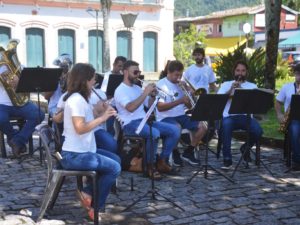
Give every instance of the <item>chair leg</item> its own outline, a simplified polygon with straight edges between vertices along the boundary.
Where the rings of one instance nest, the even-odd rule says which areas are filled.
[[[54,193],[53,192],[53,196],[50,202],[48,207],[49,209],[53,209],[54,206],[60,191],[63,185],[65,179],[64,175],[63,177],[61,177],[57,183],[58,183]]]
[[[0,130],[0,145],[2,158],[7,158],[7,156],[5,144],[4,137],[4,132],[3,134]]]
[[[260,141],[257,141],[256,146],[256,153],[255,156],[256,154],[255,164],[258,166],[260,166]]]
[[[98,176],[97,174],[94,178],[93,176],[93,200],[94,216],[94,225],[98,225],[99,223],[99,218],[98,214],[99,210],[99,206],[98,197],[100,193],[99,194],[98,187],[99,189],[98,184]]]
[[[59,185],[59,183],[62,178],[62,177],[59,173],[56,173],[52,174],[50,181],[47,185],[44,196],[41,207],[40,208],[40,212],[37,221],[43,220],[42,219],[48,207],[50,202],[53,197],[53,195],[57,189]]]

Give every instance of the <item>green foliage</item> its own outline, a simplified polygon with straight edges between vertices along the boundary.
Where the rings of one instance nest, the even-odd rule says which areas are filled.
[[[186,67],[193,63],[191,55],[197,41],[203,42],[205,34],[197,31],[195,25],[191,24],[189,29],[183,31],[177,35],[174,39],[174,55],[176,59],[181,61],[184,65]]]
[[[290,67],[288,61],[282,59],[282,55],[283,54],[279,53],[277,59],[277,65],[275,73],[276,81],[279,79],[281,80],[285,80],[289,77],[292,76],[292,72]]]
[[[233,78],[232,70],[234,65],[236,61],[240,60],[244,60],[248,65],[249,67],[247,80],[256,83],[259,87],[263,87],[264,81],[265,51],[261,48],[256,49],[252,54],[246,54],[244,50],[245,48],[243,44],[242,46],[238,46],[238,48],[234,51],[225,55],[220,53],[216,59],[216,66],[217,64],[216,71],[215,71],[220,80],[218,81],[222,82],[230,80],[234,79]]]
[[[220,11],[233,8],[237,8],[245,6],[252,6],[257,5],[261,3],[261,0],[242,0],[244,1],[236,0],[184,0],[175,0],[175,17],[183,17],[187,16],[188,13],[190,17],[207,15],[211,13],[216,11]]]

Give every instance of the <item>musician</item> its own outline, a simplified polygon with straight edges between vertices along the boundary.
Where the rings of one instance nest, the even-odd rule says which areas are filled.
[[[196,159],[194,155],[194,150],[201,140],[205,134],[207,130],[206,124],[203,122],[191,121],[191,117],[185,114],[186,109],[191,107],[191,103],[189,97],[185,95],[181,87],[184,87],[185,84],[179,79],[181,79],[184,67],[180,61],[173,60],[175,61],[170,61],[168,68],[168,73],[166,77],[158,81],[157,87],[177,98],[174,100],[169,97],[161,98],[157,106],[156,117],[158,121],[170,123],[175,125],[183,129],[188,129],[191,133],[191,143],[181,156],[176,148],[173,152],[173,165],[177,166],[181,166],[182,162],[181,158],[187,162],[192,165],[198,165],[200,161]],[[180,88],[179,83],[182,83],[181,86]]]
[[[61,163],[64,169],[75,170],[95,170],[99,172],[99,178],[98,182],[99,192],[99,207],[100,211],[104,211],[105,207],[105,202],[112,186],[115,182],[121,170],[119,157],[112,153],[101,149],[97,149],[93,130],[99,125],[105,122],[110,117],[115,115],[116,111],[110,106],[106,109],[102,116],[95,119],[93,115],[93,111],[91,106],[88,101],[95,83],[95,70],[90,64],[80,63],[76,63],[70,72],[67,90],[68,92],[64,98],[65,102],[64,115],[64,132],[65,140],[63,144],[61,153],[62,157]],[[91,220],[94,218],[94,211],[91,207],[91,203],[92,183],[88,180],[87,185],[80,194],[80,198],[84,207],[88,210],[88,214]]]
[[[22,105],[17,105],[13,97],[18,94],[14,92],[12,96],[12,94],[7,91],[9,89],[15,90],[17,86],[19,81],[19,77],[17,74],[13,74],[11,70],[4,64],[15,64],[11,61],[7,63],[3,57],[0,68],[0,129],[3,133],[7,135],[8,145],[11,147],[14,157],[19,158],[22,153],[26,152],[26,144],[34,131],[36,125],[38,125],[42,120],[43,122],[45,114],[41,109],[40,114],[38,107],[28,99],[24,101]],[[15,117],[24,119],[26,121],[23,127],[19,131],[15,130],[10,122],[10,118]],[[9,44],[7,52],[1,51],[1,54],[12,54],[16,56],[16,47],[19,41],[15,39],[12,39]],[[5,80],[8,74],[13,76],[9,80]],[[14,66],[20,66],[19,64]]]
[[[284,85],[278,94],[276,98],[275,107],[276,112],[278,121],[281,123],[283,123],[285,119],[284,113],[283,115],[282,111],[282,106],[284,106],[284,111],[287,112],[289,108],[291,101],[292,95],[296,94],[300,94],[300,64],[299,64],[294,67],[293,71],[295,76],[295,82],[288,83]],[[292,157],[292,169],[296,170],[300,170],[300,121],[296,120],[291,120],[288,127]]]
[[[72,66],[72,62],[71,57],[69,54],[63,53],[65,54],[62,54],[54,60],[53,64],[60,67],[63,71],[56,89],[54,92],[48,92],[44,93],[44,97],[49,101],[48,106],[48,111],[50,116],[54,116],[53,115],[57,110],[57,104],[59,100],[59,99],[66,90],[67,80],[67,75]]]
[[[146,115],[144,108],[144,105],[148,107],[151,106],[155,98],[155,84],[148,84],[143,91],[138,85],[134,85],[141,72],[139,69],[139,63],[130,60],[125,63],[123,68],[124,80],[117,88],[114,96],[118,113],[124,124],[123,126],[124,134],[129,135],[136,135],[135,132],[142,120]],[[139,134],[139,136],[146,138],[147,166],[149,176],[154,176],[154,179],[160,180],[162,175],[158,172],[164,173],[168,173],[172,172],[172,168],[167,162],[172,151],[176,146],[180,136],[180,131],[177,126],[167,123],[154,121],[152,125],[152,132],[153,138],[151,141],[150,132],[150,126],[146,123]],[[158,138],[162,136],[163,142],[162,151],[157,162],[157,170],[152,170],[150,157],[151,151],[154,156],[154,161],[155,161],[158,144]]]
[[[183,76],[190,82],[195,89],[204,88],[208,94],[211,91],[217,92],[218,87],[216,85],[216,78],[214,73],[211,67],[204,63],[205,55],[205,50],[202,48],[198,47],[193,50],[192,56],[196,63],[187,68],[187,70],[185,71]]]
[[[222,122],[221,129],[222,140],[223,146],[222,148],[224,164],[224,168],[229,168],[232,164],[231,146],[232,132],[238,129],[247,130],[247,116],[243,114],[229,114],[228,112],[230,108],[231,103],[231,99],[229,99],[224,109]],[[234,80],[224,82],[221,86],[218,92],[220,94],[228,94],[232,97],[236,88],[251,89],[257,88],[256,84],[247,81],[248,65],[243,61],[237,61],[233,68],[233,72]],[[253,118],[251,118],[250,125],[250,140],[249,147],[251,148],[261,136],[263,132],[258,122]],[[244,155],[244,160],[249,162],[251,160],[250,153]],[[245,151],[246,143],[244,143],[240,149],[242,153]]]

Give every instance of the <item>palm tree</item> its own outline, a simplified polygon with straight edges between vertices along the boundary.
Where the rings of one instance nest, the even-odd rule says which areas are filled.
[[[265,30],[266,38],[266,52],[265,75],[265,87],[268,88],[275,89],[275,72],[277,64],[278,46],[279,37],[280,21],[281,5],[282,1],[280,0],[265,0],[265,19],[266,23],[265,27],[266,31]]]
[[[103,58],[104,70],[106,72],[110,70],[110,52],[109,33],[109,21],[110,11],[112,3],[112,0],[100,0],[102,13],[103,17],[103,22],[104,46]]]

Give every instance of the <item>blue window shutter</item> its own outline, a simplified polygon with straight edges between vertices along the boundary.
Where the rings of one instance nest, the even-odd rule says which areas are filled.
[[[29,28],[27,29],[26,30],[26,44],[27,62],[27,66],[30,67],[34,67],[39,66],[43,67],[45,65],[44,56],[44,30],[39,28]]]
[[[157,71],[157,34],[154,32],[144,32],[143,39],[143,70],[146,72],[153,72]]]
[[[97,31],[95,30],[90,30],[88,36],[89,34],[89,63],[93,65],[97,72],[103,72],[103,31],[98,30],[98,59],[99,67],[97,71],[97,52],[96,50],[97,48]]]
[[[58,51],[59,55],[63,54],[65,53],[70,55],[73,61],[74,64],[75,62],[75,34],[74,30],[68,29],[61,29],[59,30],[58,31]]]
[[[1,46],[5,49],[6,49],[8,42],[11,37],[11,32],[10,28],[2,26],[0,26],[0,46]]]
[[[120,31],[118,32],[117,33],[117,56],[123,56],[127,58],[127,59],[131,59],[132,58],[131,41],[131,32],[127,31]]]

